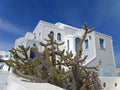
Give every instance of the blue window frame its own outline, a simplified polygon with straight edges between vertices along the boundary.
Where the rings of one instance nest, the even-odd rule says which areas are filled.
[[[88,39],[86,39],[85,42],[85,49],[88,49],[89,47]]]
[[[104,39],[99,38],[101,39],[99,39],[100,48],[102,49],[106,48],[104,46]]]
[[[61,41],[61,34],[59,32],[57,35],[57,40]]]
[[[77,38],[75,38],[75,49],[77,52],[77,50],[79,46],[80,40],[77,36]]]
[[[30,58],[34,59],[33,58],[35,57],[35,53],[31,50],[30,51]]]

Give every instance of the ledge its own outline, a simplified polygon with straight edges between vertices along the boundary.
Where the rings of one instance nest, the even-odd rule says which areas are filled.
[[[10,75],[8,79],[8,81],[7,90],[65,90],[61,88],[51,84],[47,83],[35,83],[22,81],[22,80],[26,80],[20,77],[15,76],[17,75]]]

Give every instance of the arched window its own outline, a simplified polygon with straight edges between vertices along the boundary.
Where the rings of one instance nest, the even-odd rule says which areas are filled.
[[[77,36],[77,38],[75,38],[75,49],[77,52],[77,50],[79,46],[80,40]]]
[[[61,41],[61,34],[59,32],[57,35],[57,40]]]
[[[36,56],[34,52],[31,50],[30,51],[30,58],[32,58],[32,59]]]
[[[50,31],[50,34],[54,34],[54,32],[52,31]]]

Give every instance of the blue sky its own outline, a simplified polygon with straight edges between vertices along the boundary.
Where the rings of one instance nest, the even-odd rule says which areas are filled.
[[[0,50],[8,50],[12,48],[16,39],[20,37],[24,36],[27,31],[32,32],[39,20],[44,20],[49,22],[52,23],[60,22],[80,28],[79,27],[85,22],[87,22],[88,25],[91,29],[91,27],[95,27],[96,29],[96,31],[112,36],[113,40],[114,47],[116,58],[116,63],[120,68],[120,33],[119,35],[120,31],[120,0],[0,0]]]

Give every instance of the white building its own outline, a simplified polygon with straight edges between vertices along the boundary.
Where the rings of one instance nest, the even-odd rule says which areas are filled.
[[[35,28],[33,32],[27,32],[25,36],[25,37],[18,38],[15,43],[15,48],[17,48],[19,44],[20,45],[24,45],[25,47],[34,45],[32,44],[35,43],[36,43],[40,52],[41,51],[43,50],[43,47],[40,46],[38,42],[44,42],[44,39],[48,37],[46,36],[50,33],[54,33],[55,37],[55,41],[56,40],[59,42],[65,42],[65,43],[61,48],[61,49],[65,48],[66,50],[71,51],[75,54],[76,53],[76,49],[80,40],[79,39],[78,37],[81,37],[84,31],[84,30],[77,28],[61,23],[52,24],[44,21],[40,21],[36,27]],[[112,41],[112,37],[95,31],[93,31],[87,35],[86,39],[83,45],[83,56],[86,55],[88,55],[88,57],[84,65],[95,66],[99,66],[99,74],[102,76],[115,76],[116,74],[116,69],[114,54]]]
[[[0,50],[0,58],[3,60],[9,60],[11,57],[11,55],[9,51],[4,51]]]
[[[6,63],[2,61],[4,60],[5,61],[10,59],[11,57],[11,53],[8,51],[4,51],[0,50],[0,60],[2,60],[0,63],[0,69],[7,71],[8,71],[9,67],[5,64]]]

